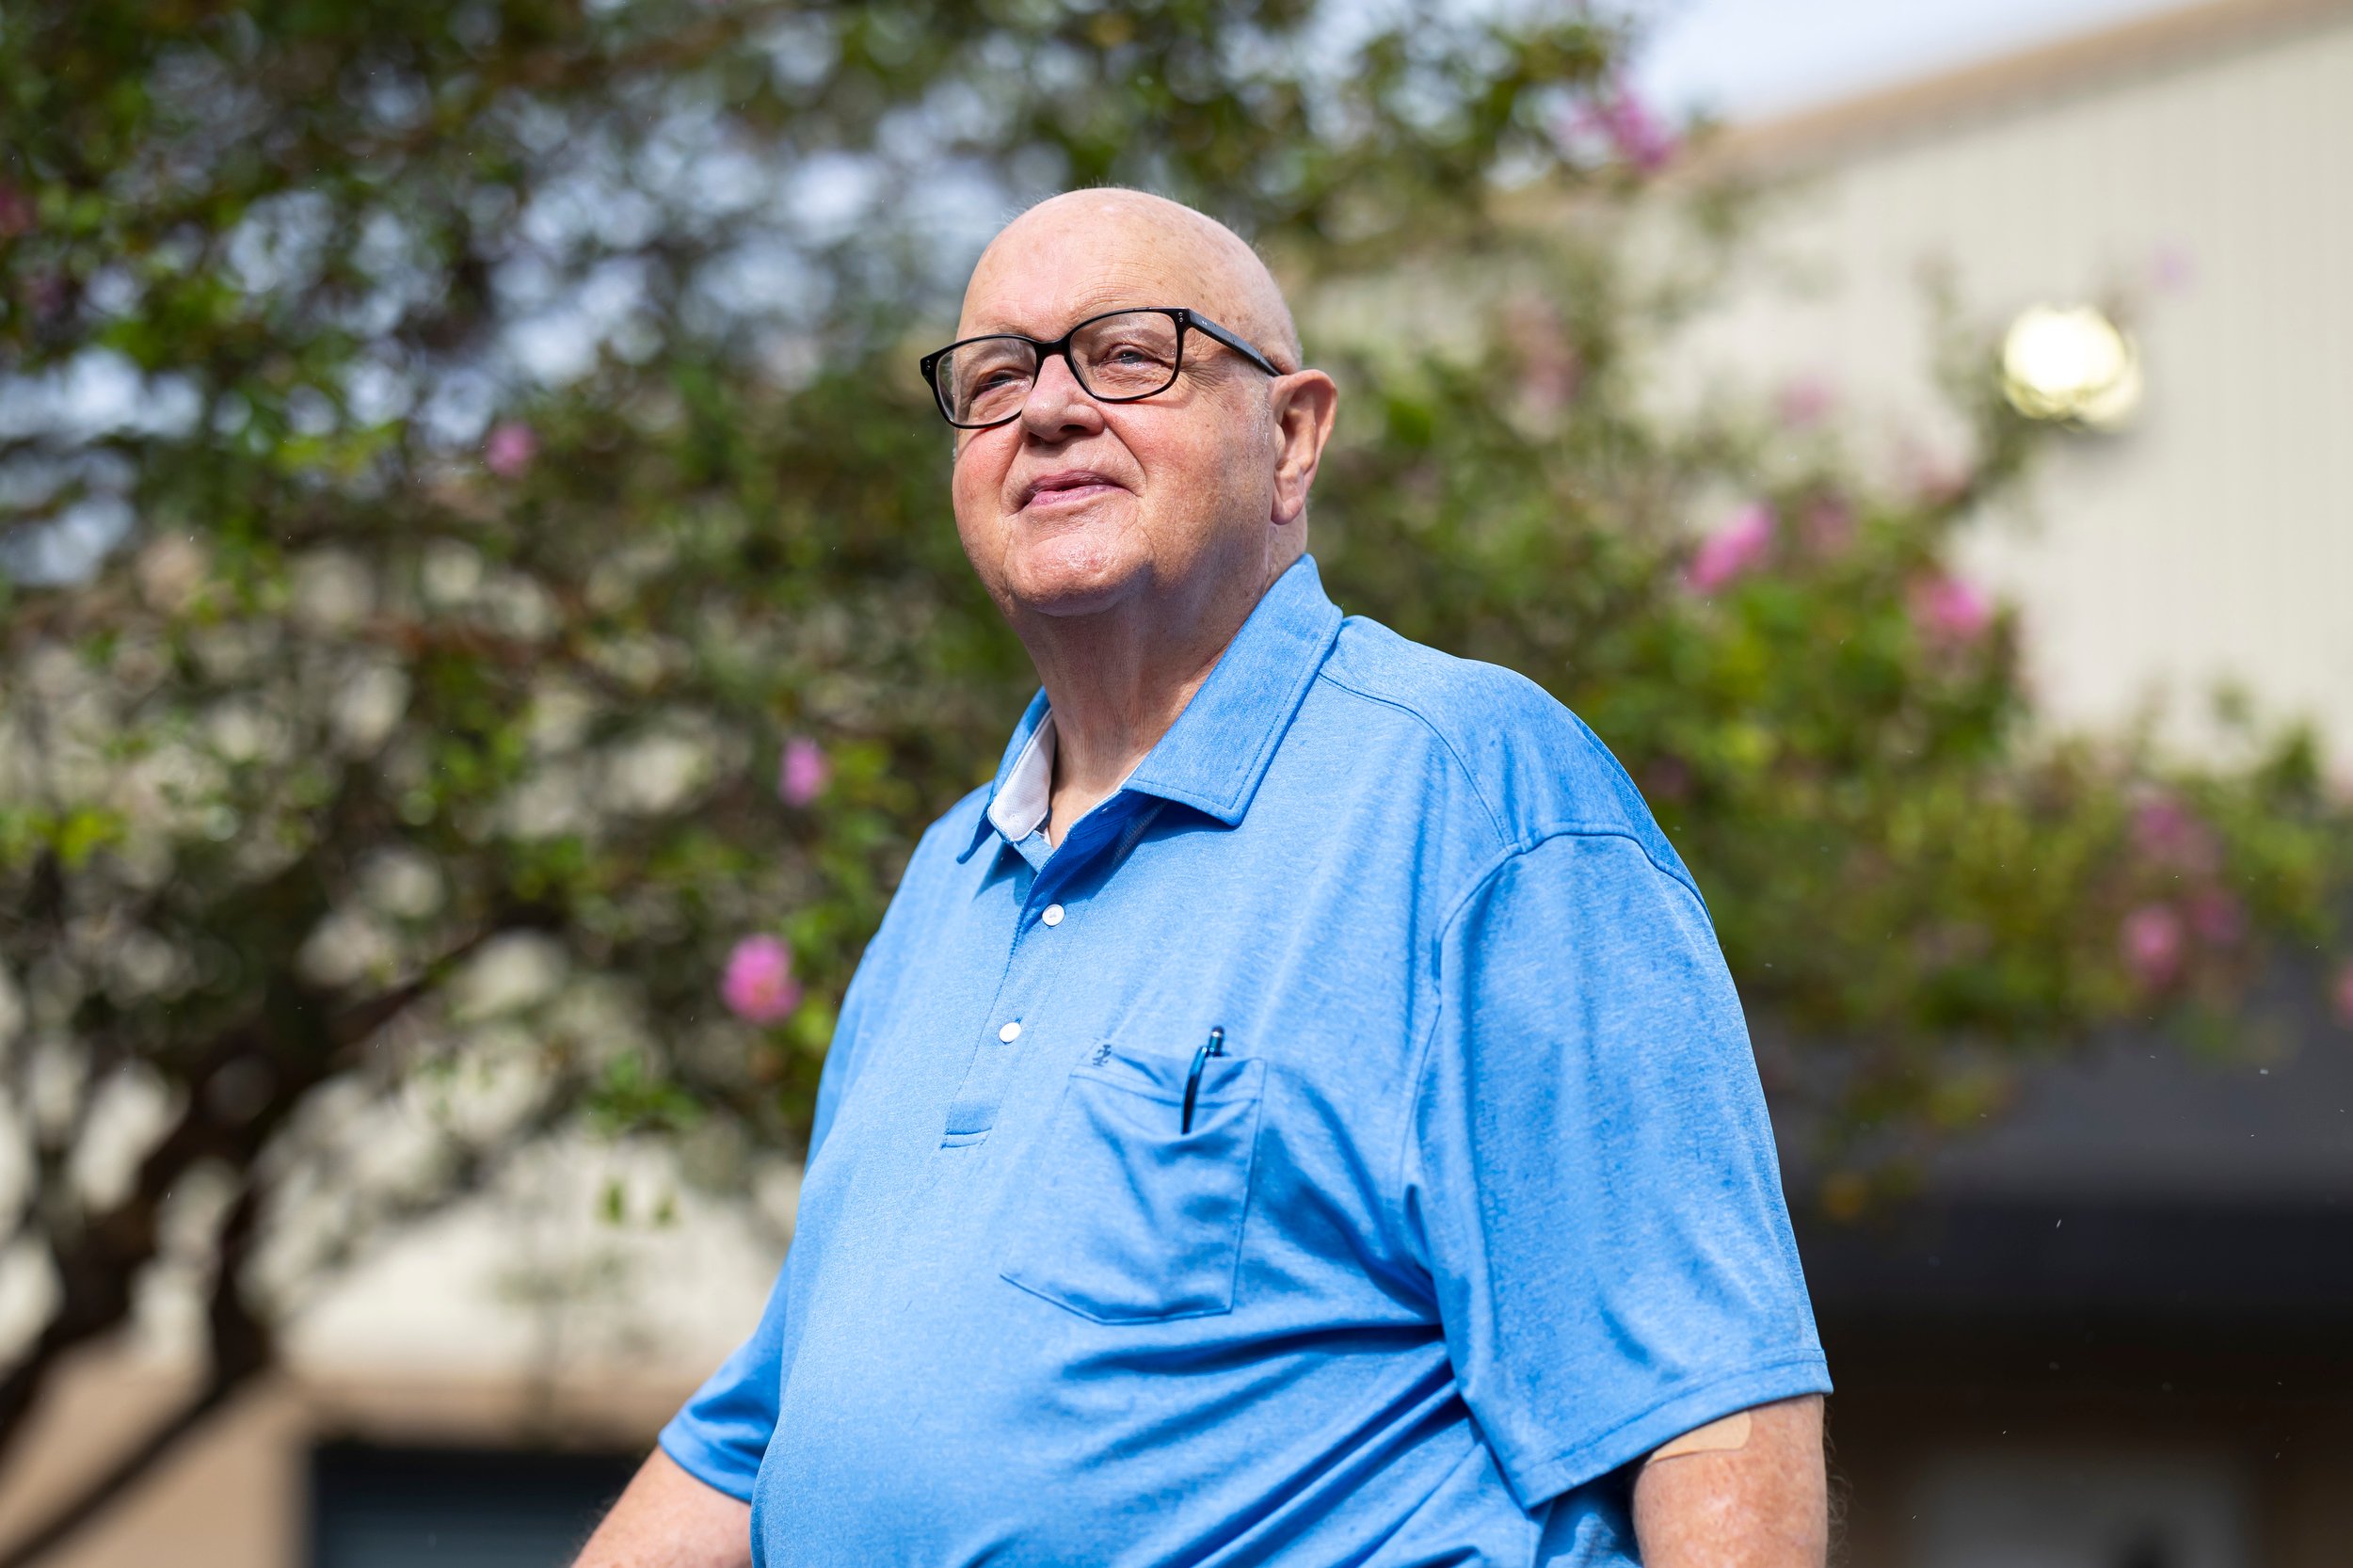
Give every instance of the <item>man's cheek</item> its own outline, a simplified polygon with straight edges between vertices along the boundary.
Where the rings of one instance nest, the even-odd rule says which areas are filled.
[[[952,486],[952,503],[959,530],[969,539],[1001,526],[1004,520],[1000,486],[990,479],[960,468]]]

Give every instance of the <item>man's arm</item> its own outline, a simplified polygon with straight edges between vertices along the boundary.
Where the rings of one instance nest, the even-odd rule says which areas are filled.
[[[1639,1472],[1634,1490],[1634,1520],[1641,1560],[1645,1568],[1823,1568],[1828,1548],[1828,1511],[1821,1397],[1808,1396],[1766,1404],[1698,1429],[1654,1452]]]
[[[749,1506],[698,1480],[657,1447],[577,1558],[573,1568],[750,1568]]]

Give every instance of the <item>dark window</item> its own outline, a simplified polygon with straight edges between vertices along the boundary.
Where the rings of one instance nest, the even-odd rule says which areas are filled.
[[[320,1568],[563,1568],[635,1470],[639,1456],[397,1448],[336,1443],[314,1449],[311,1468],[311,1565]]]

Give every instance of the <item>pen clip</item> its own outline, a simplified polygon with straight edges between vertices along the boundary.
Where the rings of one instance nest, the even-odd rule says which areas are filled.
[[[1196,1049],[1187,1080],[1182,1105],[1180,1135],[1189,1135],[1193,1118],[1200,1080],[1207,1063],[1211,1056],[1224,1056],[1224,1029],[1219,1026],[1213,1027],[1205,1042]]]

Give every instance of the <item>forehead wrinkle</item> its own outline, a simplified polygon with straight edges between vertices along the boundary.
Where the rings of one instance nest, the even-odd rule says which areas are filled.
[[[1110,279],[1055,294],[1051,299],[1025,298],[1009,301],[1000,298],[987,309],[968,317],[966,333],[1010,331],[1050,341],[1088,317],[1123,309],[1175,306],[1189,303],[1185,299],[1160,297],[1170,291],[1157,282],[1140,279]]]

